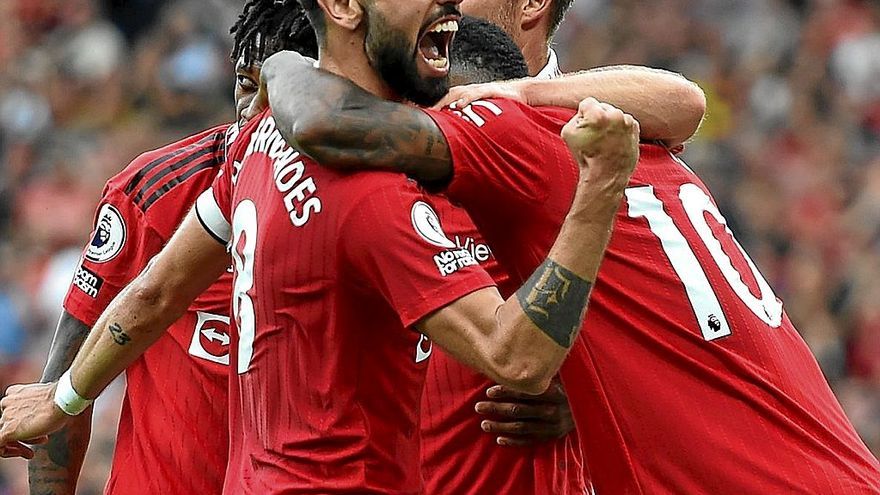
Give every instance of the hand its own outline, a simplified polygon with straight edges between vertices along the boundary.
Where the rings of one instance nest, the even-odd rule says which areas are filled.
[[[242,118],[245,122],[250,120],[267,109],[270,105],[268,86],[270,80],[278,75],[285,70],[296,70],[301,66],[313,66],[315,61],[294,51],[282,51],[274,54],[265,60],[261,68],[260,85],[258,92],[247,109],[242,114]]]
[[[639,156],[639,123],[631,116],[608,104],[599,102],[592,98],[587,98],[580,103],[577,114],[563,127],[562,136],[569,148],[577,159],[582,170],[587,170],[591,177],[628,179],[633,172]]]
[[[29,459],[33,457],[33,451],[27,445],[46,443],[48,435],[62,428],[70,418],[54,404],[55,382],[46,384],[14,385],[7,389],[6,395],[0,402],[0,457],[23,457]]]
[[[489,388],[485,394],[490,400],[477,403],[475,408],[477,413],[497,418],[482,421],[481,426],[485,432],[498,435],[496,442],[503,446],[526,446],[562,438],[574,429],[574,423],[566,396],[560,384],[555,382],[543,395],[535,396],[515,392],[499,385]]]
[[[494,82],[453,87],[441,101],[431,108],[438,110],[450,105],[454,104],[456,108],[463,108],[478,100],[492,98],[503,98],[518,101],[522,103],[528,104],[525,95],[515,81],[510,81],[506,82]]]

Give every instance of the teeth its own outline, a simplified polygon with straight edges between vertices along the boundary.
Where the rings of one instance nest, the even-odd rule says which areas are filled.
[[[443,69],[447,67],[448,63],[448,59],[445,57],[440,57],[442,58],[432,59],[427,59],[428,63],[434,67],[439,69]]]
[[[442,23],[440,23],[433,27],[429,32],[438,32],[436,33],[445,32],[456,32],[459,30],[459,26],[458,21],[454,20],[450,20]]]

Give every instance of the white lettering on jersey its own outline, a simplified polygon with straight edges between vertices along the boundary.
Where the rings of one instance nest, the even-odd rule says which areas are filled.
[[[477,100],[460,110],[456,108],[455,104],[450,105],[450,110],[456,115],[473,124],[478,127],[482,127],[487,124],[485,118],[489,118],[489,116],[485,110],[481,112],[483,115],[477,113],[476,108],[482,107],[490,112],[495,117],[501,116],[503,112],[502,109],[492,102]]]
[[[464,239],[458,236],[455,236],[455,245],[459,248],[468,250],[478,263],[482,263],[489,260],[492,255],[490,247],[484,243],[477,243],[471,236]]]
[[[277,128],[273,117],[269,116],[264,119],[253,133],[244,157],[257,153],[262,153],[272,160],[274,182],[277,189],[283,196],[283,202],[291,223],[296,227],[302,227],[307,224],[313,214],[321,213],[322,203],[317,194],[317,186],[312,177],[304,177],[305,171],[305,165],[301,158],[301,154],[286,143]],[[237,162],[233,165],[236,169],[236,176],[242,165]]]

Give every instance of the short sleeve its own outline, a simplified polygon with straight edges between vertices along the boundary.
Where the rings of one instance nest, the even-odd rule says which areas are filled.
[[[575,112],[562,109],[555,111],[541,111],[513,101],[492,99],[484,101],[477,101],[462,109],[424,110],[436,123],[444,134],[452,155],[454,175],[446,191],[450,198],[457,201],[485,193],[487,188],[492,188],[499,198],[514,198],[531,201],[543,201],[551,191],[552,185],[547,183],[548,174],[543,168],[549,166],[571,166],[572,158],[560,136],[561,129],[567,120],[563,115],[571,116]]]
[[[478,289],[494,286],[494,282],[479,264],[470,251],[452,241],[460,233],[476,231],[464,210],[454,207],[444,198],[423,193],[413,182],[401,178],[372,192],[353,204],[341,231],[344,235],[341,244],[350,268],[374,291],[379,292],[397,313],[403,325],[409,327],[431,313]]]
[[[83,251],[80,264],[77,268],[63,304],[65,310],[77,319],[90,326],[94,324],[115,296],[137,276],[150,259],[158,253],[164,244],[162,237],[146,222],[141,211],[124,192],[112,187],[106,187],[96,213],[93,232]]]

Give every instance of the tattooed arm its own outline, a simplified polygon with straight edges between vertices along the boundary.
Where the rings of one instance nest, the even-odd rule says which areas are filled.
[[[63,428],[49,437],[48,443],[34,448],[34,457],[28,464],[30,495],[73,495],[88,445],[91,431],[91,408],[81,415],[72,420]],[[75,356],[89,333],[89,327],[65,311],[60,318],[41,380],[42,383],[56,382],[71,365]]]
[[[99,319],[74,359],[69,375],[73,390],[81,397],[93,399],[117,376],[139,357],[154,342],[163,335],[166,328],[184,314],[191,302],[222,274],[229,264],[229,256],[224,245],[220,244],[203,227],[192,210],[170,241],[139,276],[115,298]],[[0,456],[19,456],[21,447],[17,442],[27,442],[54,432],[65,426],[70,419],[54,402],[56,383],[11,386],[0,404]]]
[[[418,328],[456,358],[500,383],[530,394],[543,392],[558,371],[581,327],[592,285],[596,278],[624,190],[638,158],[638,123],[619,110],[592,100],[585,100],[580,106],[578,115],[563,129],[563,136],[580,165],[580,177],[571,208],[546,259],[514,295],[503,302],[496,289],[483,289],[464,297],[419,322]]]
[[[360,170],[366,168],[400,171],[423,181],[438,181],[448,178],[452,172],[452,161],[445,137],[433,120],[422,111],[404,104],[383,100],[365,91],[348,80],[315,68],[304,58],[294,52],[282,52],[266,59],[261,74],[261,87],[256,110],[267,103],[271,106],[277,127],[287,141],[320,163],[340,169]]]

